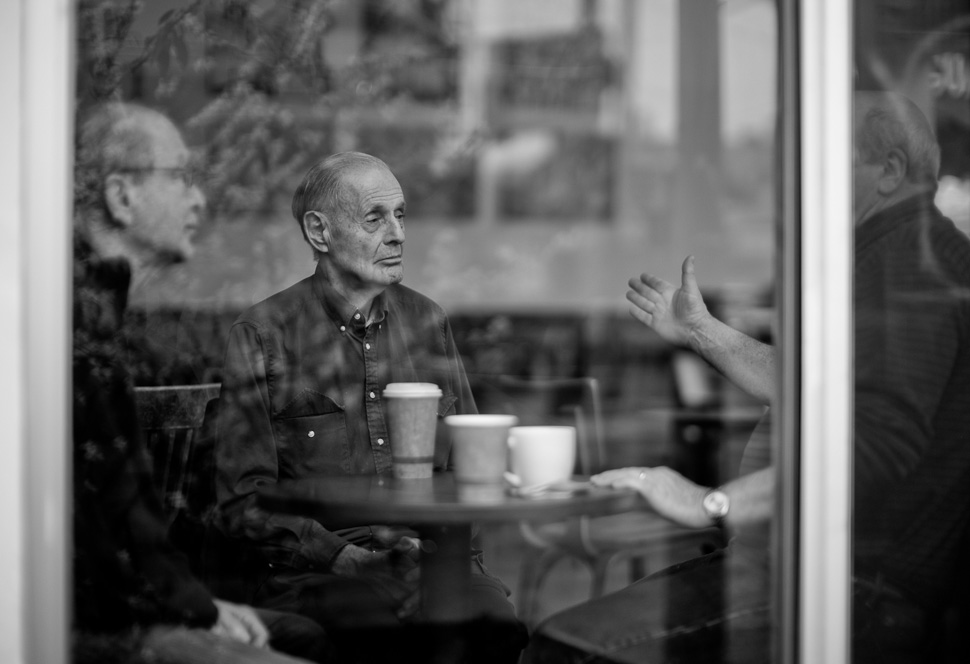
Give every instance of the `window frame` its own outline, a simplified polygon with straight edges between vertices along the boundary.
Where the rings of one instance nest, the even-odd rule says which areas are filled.
[[[850,482],[851,472],[851,52],[852,6],[838,0],[780,0],[784,104],[780,135],[783,144],[779,268],[782,286],[781,327],[782,418],[775,439],[798,442],[778,457],[778,514],[798,517],[780,519],[778,540],[788,553],[777,568],[781,662],[848,662]],[[10,467],[22,477],[12,485],[14,497],[2,505],[6,523],[14,524],[24,536],[7,540],[2,549],[6,578],[23,579],[13,603],[20,620],[5,621],[1,638],[12,661],[67,662],[69,591],[69,399],[71,200],[74,31],[75,2],[71,0],[22,0],[4,5],[6,44],[14,44],[20,56],[6,61],[2,80],[16,100],[3,125],[13,148],[2,160],[14,180],[5,184],[13,197],[13,237],[18,241],[19,259],[5,273],[13,274],[12,294],[2,301],[14,304],[14,323],[4,339],[17,362],[3,393],[14,392],[1,417],[7,438],[14,441]]]

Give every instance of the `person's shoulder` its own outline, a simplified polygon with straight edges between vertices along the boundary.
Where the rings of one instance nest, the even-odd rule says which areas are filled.
[[[970,237],[951,220],[937,210],[930,225],[930,232],[934,247],[934,253],[941,257],[949,260],[970,274]]]
[[[313,300],[312,275],[258,302],[241,313],[234,324],[248,324],[260,327],[281,323],[292,317],[295,313],[306,307],[309,302]]]

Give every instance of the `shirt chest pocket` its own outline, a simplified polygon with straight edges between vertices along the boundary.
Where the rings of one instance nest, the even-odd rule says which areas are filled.
[[[278,445],[279,478],[298,478],[312,475],[343,474],[350,472],[352,463],[343,409],[330,399],[317,394],[312,407],[289,408],[273,421]]]

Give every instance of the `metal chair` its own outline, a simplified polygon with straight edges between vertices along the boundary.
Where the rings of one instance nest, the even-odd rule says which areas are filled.
[[[521,534],[528,545],[521,567],[516,604],[520,620],[531,627],[535,619],[539,592],[546,576],[557,562],[570,558],[580,561],[591,571],[590,598],[603,594],[608,568],[614,560],[621,557],[629,559],[631,582],[645,575],[647,559],[676,545],[721,546],[720,533],[714,529],[700,531],[682,528],[657,515],[645,511],[600,517],[586,517],[551,523],[520,523]],[[532,380],[502,376],[493,379],[487,388],[489,412],[503,412],[518,415],[521,425],[540,424],[565,424],[577,427],[578,471],[585,476],[605,469],[604,437],[598,380],[590,377]]]
[[[145,436],[146,445],[152,458],[154,482],[157,490],[162,498],[170,526],[189,505],[189,498],[195,491],[195,484],[199,482],[212,482],[212,477],[196,477],[191,468],[198,465],[196,445],[206,419],[206,411],[212,401],[218,398],[220,386],[217,382],[193,386],[147,387],[135,387],[135,395],[139,424]]]

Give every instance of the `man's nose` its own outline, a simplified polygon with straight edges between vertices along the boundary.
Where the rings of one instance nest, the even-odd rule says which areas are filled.
[[[403,221],[395,217],[392,217],[387,226],[387,232],[385,236],[385,243],[396,243],[403,244],[405,240],[405,234]]]
[[[199,184],[193,184],[190,188],[189,194],[192,205],[201,209],[205,207],[207,203],[207,199]]]

